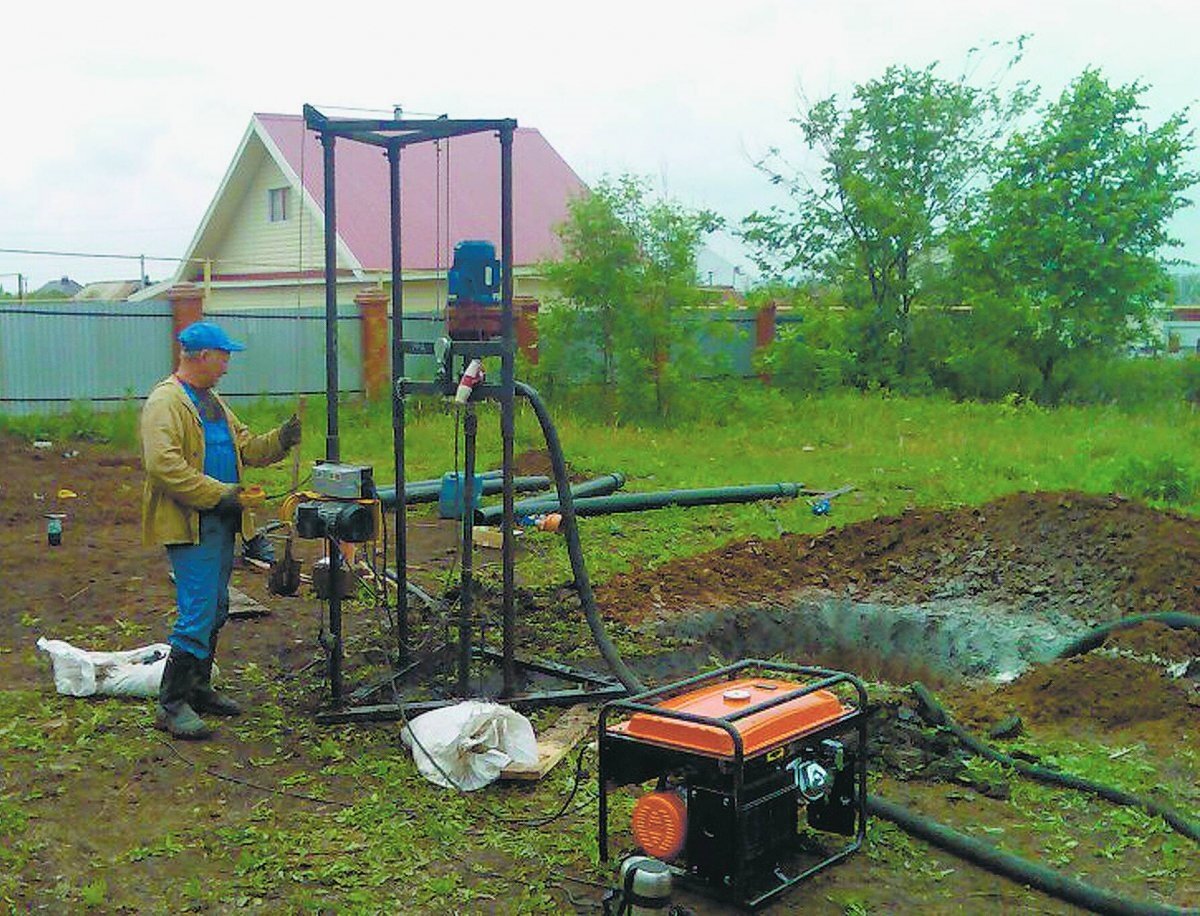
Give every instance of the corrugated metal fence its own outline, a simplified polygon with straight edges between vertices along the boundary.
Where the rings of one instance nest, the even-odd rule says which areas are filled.
[[[169,302],[73,302],[0,303],[0,413],[14,415],[64,412],[76,403],[87,402],[99,410],[138,401],[172,369],[172,316]],[[206,313],[206,318],[220,322],[234,338],[246,342],[249,349],[235,356],[219,390],[232,401],[325,392],[325,309],[316,307],[305,309],[284,308]],[[698,319],[713,324],[713,332],[704,334],[704,350],[724,355],[729,375],[745,377],[753,376],[754,313],[743,310]],[[361,318],[356,304],[339,306],[339,387],[345,394],[363,391]],[[404,333],[409,340],[432,340],[444,333],[443,319],[430,313],[406,314]],[[416,379],[433,377],[432,356],[406,357],[405,374]]]
[[[169,302],[62,302],[40,301],[0,305],[0,412],[11,414],[42,414],[66,411],[73,403],[88,402],[98,410],[142,399],[153,385],[172,371],[172,316]],[[247,352],[237,354],[219,388],[224,396],[237,400],[325,392],[325,342],[324,309],[305,310],[265,309],[227,313],[211,312],[205,317],[220,322],[234,338],[247,342]],[[348,393],[362,390],[358,307],[350,305],[339,307],[339,388]]]

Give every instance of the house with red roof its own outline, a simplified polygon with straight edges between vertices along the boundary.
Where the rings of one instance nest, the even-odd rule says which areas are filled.
[[[324,305],[324,217],[322,151],[317,136],[306,129],[301,115],[255,114],[171,282],[197,284],[204,289],[206,311],[272,307],[304,308]],[[488,132],[410,146],[402,153],[402,260],[406,311],[438,311],[444,303],[447,272],[456,242],[480,239],[500,243],[500,156],[498,140]],[[337,141],[335,177],[339,302],[350,303],[358,292],[388,284],[391,269],[388,165],[382,150],[366,144]],[[546,291],[537,265],[562,254],[555,227],[567,218],[569,199],[587,192],[583,182],[536,128],[517,128],[513,145],[514,295],[539,297]]]

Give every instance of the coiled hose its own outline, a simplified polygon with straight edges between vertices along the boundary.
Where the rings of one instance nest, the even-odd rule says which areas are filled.
[[[575,587],[580,599],[584,614],[598,649],[614,674],[631,693],[641,693],[645,687],[624,662],[619,652],[606,633],[603,621],[596,607],[585,564],[577,527],[574,503],[561,446],[552,420],[536,389],[516,379],[513,390],[529,401],[539,421],[551,460],[552,470],[558,495],[561,516],[560,529],[566,540]]]
[[[1136,901],[1061,874],[1053,869],[1012,854],[915,813],[878,796],[867,796],[867,812],[896,824],[907,832],[974,864],[1095,912],[1115,916],[1200,916],[1200,909]],[[1024,763],[989,747],[961,728],[919,681],[911,686],[928,720],[951,731],[960,742],[979,755],[1003,764],[1039,781],[1083,790],[1119,804],[1138,807],[1162,818],[1176,830],[1191,839],[1200,841],[1200,826],[1167,806],[1079,777]],[[1080,654],[1100,645],[1111,632],[1149,621],[1160,622],[1177,629],[1186,628],[1200,629],[1200,616],[1169,612],[1135,616],[1101,626],[1066,646],[1056,657],[1065,658]]]

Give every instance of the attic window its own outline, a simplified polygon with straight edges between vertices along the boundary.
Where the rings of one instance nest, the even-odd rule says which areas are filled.
[[[268,189],[268,218],[270,222],[279,222],[286,221],[288,217],[288,187]]]

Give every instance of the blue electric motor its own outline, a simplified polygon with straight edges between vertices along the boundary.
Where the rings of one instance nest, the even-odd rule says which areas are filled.
[[[496,257],[495,246],[487,240],[464,240],[455,245],[452,266],[448,274],[448,291],[450,301],[493,303],[498,302],[500,287],[500,264]]]

